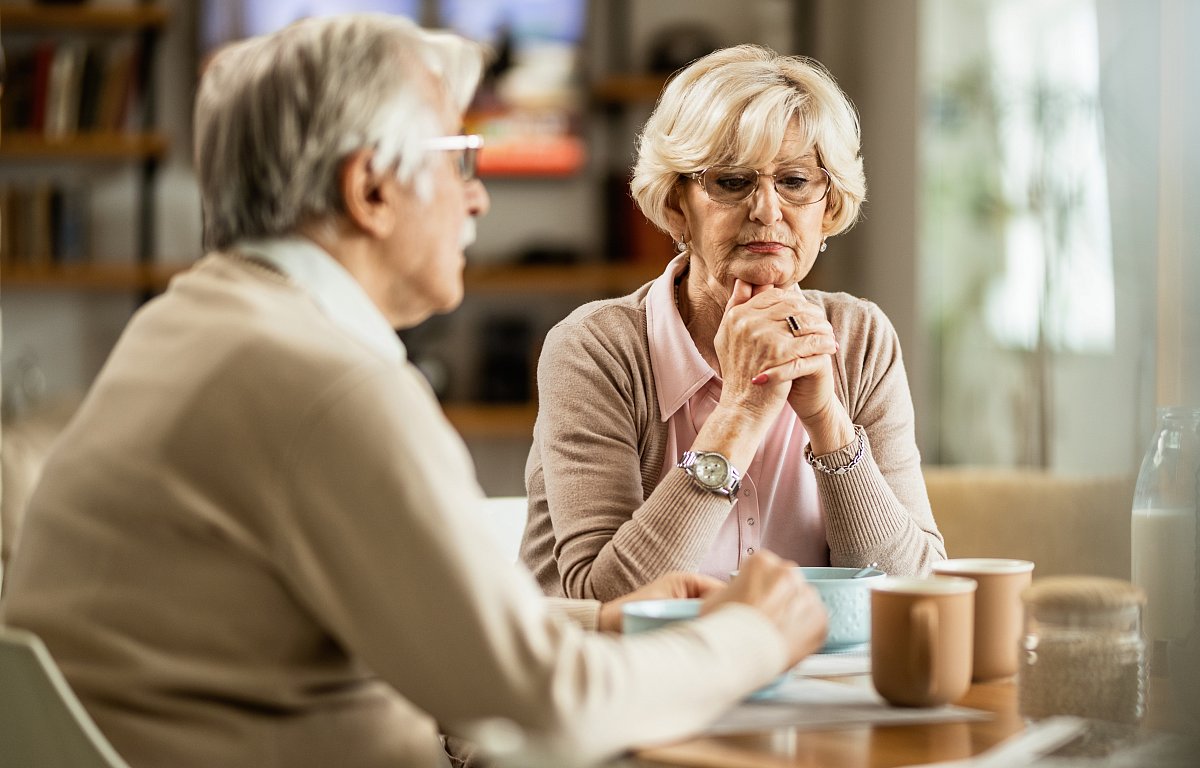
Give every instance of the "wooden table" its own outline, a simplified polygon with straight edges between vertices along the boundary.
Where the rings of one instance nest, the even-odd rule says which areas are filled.
[[[1010,680],[973,685],[966,696],[956,704],[994,713],[992,719],[963,722],[916,725],[856,725],[834,730],[799,730],[790,728],[736,735],[699,738],[678,744],[642,750],[636,755],[636,764],[642,766],[687,766],[693,768],[779,768],[801,766],[805,768],[887,768],[967,758],[986,750],[1023,729],[1024,725],[1017,708],[1016,681]],[[1164,694],[1165,685],[1155,685],[1151,682],[1149,725],[1155,727],[1155,713],[1163,711],[1159,697]],[[853,685],[871,686],[869,675],[837,679]]]

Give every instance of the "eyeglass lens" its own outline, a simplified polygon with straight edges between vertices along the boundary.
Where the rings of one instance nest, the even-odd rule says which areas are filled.
[[[828,191],[829,179],[824,169],[817,167],[798,167],[781,169],[774,174],[762,174],[751,168],[731,166],[716,166],[703,171],[699,177],[705,191],[712,200],[723,203],[738,203],[748,198],[757,187],[760,175],[772,177],[776,192],[786,202],[799,205],[815,203],[823,199]]]
[[[476,178],[477,174],[477,160],[478,148],[474,147],[469,147],[462,150],[457,153],[457,166],[461,180],[466,181],[470,181]]]

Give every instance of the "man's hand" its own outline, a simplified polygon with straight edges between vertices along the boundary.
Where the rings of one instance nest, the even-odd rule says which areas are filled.
[[[725,587],[724,583],[716,579],[695,573],[671,572],[664,574],[648,584],[620,598],[604,603],[601,607],[599,618],[599,630],[610,632],[621,632],[623,619],[621,606],[625,603],[640,600],[680,598],[702,598]]]
[[[787,643],[790,667],[818,649],[824,642],[827,630],[827,614],[817,592],[794,570],[795,563],[785,560],[766,550],[760,550],[748,559],[728,587],[709,596],[702,607],[702,615],[734,602],[743,603],[758,609],[777,627]]]

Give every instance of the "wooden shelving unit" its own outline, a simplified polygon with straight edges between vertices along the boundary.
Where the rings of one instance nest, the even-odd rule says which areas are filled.
[[[14,253],[0,268],[0,283],[4,288],[90,292],[129,291],[144,296],[163,289],[167,281],[182,265],[156,264],[154,243],[155,215],[154,180],[160,163],[168,152],[168,138],[157,130],[153,64],[158,40],[170,19],[167,9],[159,2],[142,2],[124,6],[80,5],[0,5],[0,30],[10,51],[19,48],[14,42],[49,44],[55,56],[66,41],[85,42],[90,56],[121,38],[135,40],[128,55],[128,82],[106,80],[94,87],[108,87],[111,81],[137,92],[133,127],[124,131],[120,111],[114,124],[104,124],[104,130],[78,130],[69,122],[59,136],[48,130],[6,131],[0,138],[0,158],[7,166],[21,165],[20,179],[52,178],[64,163],[81,166],[108,163],[138,167],[140,177],[136,193],[136,247],[127,255],[102,259],[96,254],[82,253],[83,262],[52,263],[45,253]],[[106,79],[113,72],[111,60],[104,61]]]

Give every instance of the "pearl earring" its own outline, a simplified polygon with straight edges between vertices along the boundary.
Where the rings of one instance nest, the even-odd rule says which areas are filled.
[[[675,243],[675,248],[678,253],[683,253],[687,249],[687,245],[684,241],[680,241]]]
[[[824,253],[827,249],[827,243],[824,239],[820,246],[819,251],[820,253]]]

